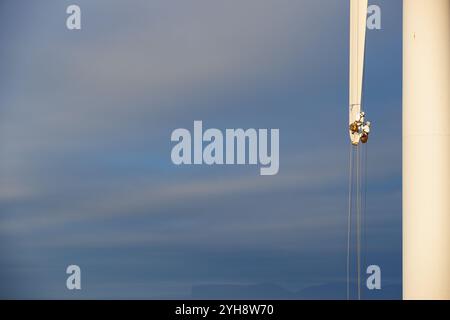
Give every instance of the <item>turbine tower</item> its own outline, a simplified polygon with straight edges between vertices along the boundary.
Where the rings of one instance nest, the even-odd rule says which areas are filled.
[[[403,15],[403,299],[450,299],[450,0],[404,0]]]

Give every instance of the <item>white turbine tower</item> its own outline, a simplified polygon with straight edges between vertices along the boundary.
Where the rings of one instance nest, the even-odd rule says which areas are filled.
[[[404,299],[450,299],[450,115],[450,0],[404,0],[403,17],[403,295]]]

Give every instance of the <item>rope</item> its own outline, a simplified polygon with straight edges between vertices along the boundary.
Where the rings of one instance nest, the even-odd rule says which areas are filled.
[[[356,169],[356,215],[356,231],[357,261],[357,286],[358,300],[361,300],[361,246],[360,242],[361,236],[361,207],[360,186],[361,182],[360,171],[360,164],[361,166],[360,157],[360,149],[358,145],[356,153],[357,160]]]
[[[368,161],[367,163],[368,155],[368,144],[365,144],[364,149],[364,159],[363,161],[364,171],[363,193],[364,191],[363,199],[363,207],[362,211],[363,223],[363,248],[364,256],[363,261],[365,266],[367,267],[367,252],[368,254],[367,245],[367,215],[366,211],[367,205],[367,176]]]
[[[366,233],[366,216],[365,218],[367,191],[367,146],[364,147],[364,154],[361,154],[362,144],[355,147],[350,144],[349,163],[349,187],[348,204],[347,233],[347,264],[346,268],[347,276],[347,300],[350,300],[351,265],[352,229],[352,216],[355,215],[355,222],[356,261],[357,288],[357,297],[360,301],[362,297],[361,275],[362,259],[365,266],[366,264],[366,256],[365,254],[367,246]],[[364,82],[364,74],[361,80],[359,76],[359,71],[361,67],[359,63],[359,55],[360,51],[359,44],[359,37],[360,31],[359,21],[357,21],[356,29],[352,34],[353,40],[356,45],[356,79],[354,79],[352,85],[356,84],[356,88],[360,88],[360,81]],[[362,92],[357,92],[355,104],[351,96],[350,111],[352,112],[354,106],[361,106],[362,102]],[[358,4],[356,10],[356,15],[359,20],[360,10]],[[355,186],[356,199],[353,199],[353,182]],[[356,211],[353,215],[353,205]],[[355,170],[356,177],[353,176]],[[362,245],[364,252],[362,255]]]
[[[349,180],[348,213],[347,238],[347,294],[347,300],[351,299],[350,298],[350,252],[351,232],[351,225],[352,201],[352,197],[353,163],[353,149],[354,149],[352,144],[350,144],[349,155]]]

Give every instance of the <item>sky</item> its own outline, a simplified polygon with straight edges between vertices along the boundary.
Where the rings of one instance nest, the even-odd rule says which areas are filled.
[[[348,131],[348,63],[349,3],[345,0],[170,0],[22,1],[4,0],[0,1],[0,251],[0,298],[74,298],[93,299],[232,298],[345,299],[349,144]],[[367,195],[365,216],[364,265],[375,264],[381,266],[383,288],[379,291],[363,291],[366,299],[401,299],[401,175],[402,1],[368,1],[381,7],[383,29],[367,31],[364,95],[364,106],[374,128],[367,146]],[[171,161],[171,132],[179,127],[193,130],[193,120],[202,120],[204,128],[278,128],[280,132],[280,170],[276,176],[260,176],[257,166],[175,166]],[[66,266],[78,264],[82,271],[82,291],[69,291],[66,287]],[[67,6],[75,3],[82,8],[82,31],[66,30]]]

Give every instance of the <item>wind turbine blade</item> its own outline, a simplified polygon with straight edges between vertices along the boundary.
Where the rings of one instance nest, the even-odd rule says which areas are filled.
[[[366,26],[367,16],[368,0],[350,0],[350,52],[349,75],[349,124],[353,123],[361,111],[362,90],[364,69],[365,46],[366,34]],[[350,132],[350,137],[353,143],[358,142],[359,136]]]

